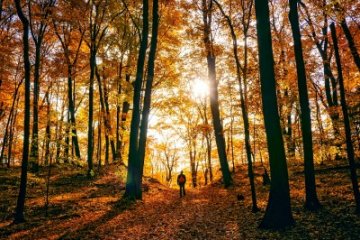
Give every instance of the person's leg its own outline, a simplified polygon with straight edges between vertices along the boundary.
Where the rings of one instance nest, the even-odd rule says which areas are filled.
[[[180,184],[180,199],[182,196],[182,186]]]
[[[182,194],[182,198],[185,194],[185,190],[184,185],[181,185],[181,187],[182,193],[181,191]]]

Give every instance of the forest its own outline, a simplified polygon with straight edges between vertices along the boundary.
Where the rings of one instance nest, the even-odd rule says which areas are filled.
[[[0,239],[358,239],[360,235],[360,195],[358,179],[360,160],[360,1],[346,0],[37,0],[0,0]]]

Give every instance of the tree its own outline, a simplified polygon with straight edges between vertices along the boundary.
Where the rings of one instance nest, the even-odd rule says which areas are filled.
[[[83,42],[84,32],[80,34],[75,51],[71,51],[72,45],[76,38],[76,33],[75,28],[79,26],[71,19],[63,19],[59,18],[59,20],[53,19],[53,25],[54,31],[60,42],[63,50],[64,59],[67,66],[67,81],[68,109],[70,116],[70,120],[72,136],[73,147],[75,148],[75,154],[78,159],[82,158],[81,157],[80,152],[79,142],[77,133],[75,111],[75,106],[73,89],[74,79],[74,69],[76,68],[80,54],[81,46]],[[68,9],[69,6],[63,6]],[[76,12],[80,14],[80,10]],[[74,11],[74,9],[71,10]]]
[[[133,105],[133,109],[131,122],[130,139],[129,147],[128,164],[128,168],[126,184],[126,188],[125,192],[124,197],[131,199],[138,199],[142,197],[139,194],[141,190],[140,189],[139,176],[141,167],[138,156],[138,144],[140,120],[140,111],[141,93],[141,89],[143,81],[143,77],[148,39],[149,26],[148,13],[149,6],[148,0],[143,0],[142,23],[143,24],[141,38],[140,47],[138,55],[137,64],[136,76],[134,84]]]
[[[29,24],[31,32],[31,35],[35,45],[35,52],[34,75],[34,83],[33,106],[33,122],[32,129],[31,152],[30,156],[31,162],[31,167],[34,172],[38,171],[38,167],[39,161],[38,157],[39,155],[39,132],[38,134],[39,128],[39,106],[40,86],[41,70],[42,52],[43,42],[48,25],[48,18],[50,14],[52,8],[57,0],[46,0],[48,1],[39,2],[38,8],[33,9],[40,9],[40,12],[36,12],[33,14],[33,10],[31,5],[31,1],[28,2],[29,16]],[[39,22],[35,20],[37,20],[34,15],[41,16]]]
[[[24,127],[23,154],[22,158],[21,173],[20,188],[15,212],[14,223],[20,223],[25,221],[24,214],[24,209],[26,193],[27,177],[27,173],[29,153],[30,124],[30,79],[31,69],[29,57],[29,42],[28,38],[29,30],[29,21],[24,14],[21,7],[20,0],[14,0],[16,8],[17,13],[22,23],[23,29],[23,39],[22,37],[23,45],[23,54],[25,77],[25,104]]]
[[[342,18],[340,24],[346,37],[348,44],[349,47],[355,63],[358,69],[359,72],[360,70],[360,57],[355,44],[354,39],[350,31],[345,18],[344,13],[344,9],[343,9],[338,5],[340,4],[336,2],[335,5],[335,10],[339,12]]]
[[[333,22],[330,26],[331,28],[331,33],[333,41],[335,53],[336,65],[337,63],[338,78],[340,89],[341,104],[344,120],[346,139],[347,152],[350,169],[352,185],[355,199],[356,207],[356,213],[360,215],[360,195],[356,170],[356,167],[354,157],[354,149],[352,144],[351,133],[350,123],[349,118],[346,101],[344,85],[340,56],[339,52],[337,39],[335,25]]]
[[[218,85],[216,77],[216,58],[214,50],[213,42],[213,38],[211,36],[212,11],[213,4],[213,0],[202,0],[203,26],[204,42],[207,62],[208,72],[208,76],[210,96],[210,107],[212,115],[214,131],[215,139],[217,146],[218,154],[220,162],[224,185],[226,187],[232,186],[232,178],[230,174],[226,153],[226,147],[223,128],[220,118],[220,114],[218,96]]]
[[[173,172],[175,166],[176,166],[179,159],[178,153],[178,149],[172,147],[170,146],[174,144],[173,142],[165,142],[158,146],[158,147],[161,151],[163,154],[161,161],[164,166],[166,173],[166,181],[170,184],[172,180]]]
[[[264,217],[260,225],[261,228],[266,228],[279,229],[294,224],[294,222],[291,211],[287,166],[283,141],[282,136],[277,104],[275,80],[274,65],[270,26],[268,1],[255,0],[255,7],[257,23],[256,23],[258,38],[259,63],[262,98],[264,118],[267,139],[271,177],[272,178],[268,203]]]
[[[100,1],[92,0],[88,2],[89,6],[89,33],[90,35],[88,41],[86,41],[90,51],[90,56],[89,63],[90,67],[89,86],[89,100],[88,123],[88,140],[87,153],[88,173],[88,177],[90,177],[94,174],[93,169],[93,131],[94,91],[94,82],[96,71],[96,67],[97,65],[96,60],[99,49],[109,27],[109,24],[119,15],[124,11],[110,15],[109,13],[110,1]],[[80,29],[81,31],[85,31],[84,29]]]
[[[337,139],[341,138],[338,124],[339,116],[337,108],[338,108],[338,100],[337,81],[332,71],[331,64],[331,60],[332,56],[331,49],[329,44],[328,35],[328,12],[326,9],[327,1],[323,0],[320,4],[320,8],[315,8],[313,12],[321,11],[323,20],[323,24],[321,30],[322,35],[320,37],[317,35],[315,26],[314,22],[311,18],[308,7],[304,3],[300,1],[298,2],[304,10],[306,16],[305,20],[308,24],[310,28],[310,33],[308,34],[312,39],[321,57],[323,68],[324,81],[326,102],[322,101],[325,107],[328,112],[333,124],[334,135]]]
[[[140,174],[138,175],[140,184],[140,187],[142,186],[142,179],[144,168],[144,164],[146,147],[147,133],[149,121],[149,118],[151,103],[152,90],[154,78],[155,64],[157,45],[158,39],[159,17],[158,8],[159,10],[159,4],[158,0],[153,0],[152,19],[152,28],[150,48],[148,63],[147,68],[147,75],[145,93],[141,121],[140,129],[139,144],[138,155],[140,163]],[[137,190],[141,192],[139,192],[140,200],[142,197],[141,188]]]
[[[314,164],[313,155],[312,136],[311,121],[311,117],[309,105],[309,101],[306,78],[306,73],[302,50],[301,35],[300,36],[299,19],[297,9],[298,0],[289,0],[290,8],[289,17],[291,25],[293,35],[294,45],[294,49],[296,61],[296,66],[298,78],[298,88],[300,100],[301,113],[300,117],[301,121],[301,126],[303,143],[305,182],[306,198],[305,205],[306,209],[311,210],[317,210],[321,206],[317,197],[315,179]]]
[[[248,22],[244,32],[245,36],[245,65],[246,66],[242,67],[238,56],[238,50],[237,39],[233,25],[230,16],[226,15],[221,5],[215,0],[213,0],[219,8],[222,14],[226,20],[230,29],[233,45],[233,54],[235,61],[236,65],[236,69],[237,79],[239,84],[240,100],[240,104],[241,108],[244,127],[245,143],[245,147],[247,156],[248,168],[248,173],[250,182],[252,198],[252,211],[256,212],[259,210],[257,206],[256,197],[253,169],[252,165],[251,154],[252,153],[251,148],[250,139],[249,122],[247,106],[246,98],[243,89],[248,89],[245,87],[243,88],[244,85],[246,85],[246,81],[247,61],[248,61],[247,56],[247,46],[246,42],[247,38],[247,31],[250,23],[250,19],[248,19]],[[241,70],[245,71],[244,72],[244,79],[241,79]],[[251,1],[249,8],[250,13],[253,5]],[[251,16],[249,13],[249,17]]]
[[[102,80],[97,66],[96,69],[96,76],[98,84],[99,91],[99,95],[101,107],[101,115],[102,115],[105,128],[105,163],[109,165],[109,148],[111,144],[111,147],[113,159],[114,162],[116,158],[116,154],[115,143],[113,139],[109,139],[112,131],[111,122],[110,124],[111,119],[109,106],[107,85],[105,74],[103,74]],[[103,80],[104,84],[101,84]]]

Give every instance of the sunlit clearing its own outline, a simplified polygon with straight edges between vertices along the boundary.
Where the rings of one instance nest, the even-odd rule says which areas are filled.
[[[201,79],[195,79],[192,83],[191,89],[192,91],[193,96],[198,98],[202,98],[206,97],[209,93],[209,87],[207,82]]]

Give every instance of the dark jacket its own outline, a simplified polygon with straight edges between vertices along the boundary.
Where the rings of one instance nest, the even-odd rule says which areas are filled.
[[[186,182],[186,176],[183,174],[179,174],[177,178],[177,184],[180,185],[184,185]],[[185,180],[183,183],[180,183],[179,181],[182,176]]]

